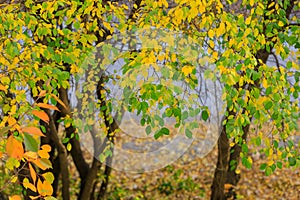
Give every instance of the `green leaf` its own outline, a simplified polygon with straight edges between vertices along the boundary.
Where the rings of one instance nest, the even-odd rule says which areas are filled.
[[[265,170],[267,166],[267,164],[265,163],[263,164],[261,164],[259,169],[261,170]]]
[[[279,169],[282,169],[282,162],[278,161],[276,164]]]
[[[244,153],[248,153],[248,146],[246,144],[242,144],[242,150]]]
[[[288,157],[288,161],[290,166],[295,166],[296,164],[296,159],[293,157]]]
[[[266,176],[268,176],[272,174],[273,172],[272,168],[270,167],[266,167],[265,172]]]
[[[152,126],[148,125],[145,130],[147,135],[149,135],[151,132],[151,127]]]
[[[168,129],[164,127],[162,128],[155,133],[154,138],[157,139],[162,136],[165,135],[169,135],[169,129]]]
[[[202,119],[205,121],[207,121],[207,120],[209,116],[208,112],[205,110],[203,110],[201,114]]]
[[[188,138],[192,138],[192,133],[187,127],[185,130],[185,134]]]
[[[39,145],[36,139],[33,138],[30,134],[24,133],[24,138],[25,148],[27,151],[31,151],[36,152],[38,151],[38,147]]]
[[[269,110],[273,105],[272,101],[266,101],[265,103],[264,101],[264,106],[266,110]]]

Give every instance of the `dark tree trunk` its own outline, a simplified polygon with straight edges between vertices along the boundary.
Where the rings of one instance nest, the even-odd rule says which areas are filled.
[[[212,192],[211,196],[211,200],[221,200],[225,199],[224,192],[224,186],[226,179],[227,165],[229,156],[228,152],[229,146],[229,140],[227,136],[226,130],[226,126],[224,125],[223,124],[220,130],[220,136],[218,140],[218,158],[213,181],[211,188]],[[227,118],[226,116],[225,121]],[[222,122],[224,121],[223,119]]]

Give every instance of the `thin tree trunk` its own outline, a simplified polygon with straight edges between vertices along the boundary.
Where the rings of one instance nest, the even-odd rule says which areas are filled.
[[[229,140],[227,136],[226,130],[226,126],[224,125],[223,124],[220,130],[221,131],[220,136],[218,140],[218,159],[215,171],[214,176],[213,182],[211,188],[212,192],[211,196],[211,200],[221,200],[225,199],[224,192],[224,186],[226,179],[227,165],[229,156],[228,152],[229,146]],[[227,120],[227,116],[221,121]]]

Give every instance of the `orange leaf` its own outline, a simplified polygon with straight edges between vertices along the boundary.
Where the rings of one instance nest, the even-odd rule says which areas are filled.
[[[36,173],[34,169],[30,163],[29,164],[30,175],[32,179],[34,184],[35,184],[36,180]]]
[[[27,133],[30,134],[40,136],[44,136],[45,138],[45,136],[39,128],[35,127],[25,127],[21,129],[23,130],[22,131]]]
[[[23,157],[24,151],[23,146],[21,142],[15,139],[13,135],[10,135],[7,140],[6,149],[7,154],[11,157],[15,158],[19,160]]]
[[[7,92],[7,88],[1,84],[0,85],[0,90],[4,91],[6,93]]]
[[[46,150],[38,150],[38,155],[42,158],[50,159],[49,158],[50,156]]]
[[[40,97],[44,97],[46,94],[46,90],[42,90],[38,96]]]
[[[11,197],[9,197],[9,200],[22,200],[20,196],[18,195],[14,195]]]
[[[51,150],[51,146],[47,144],[43,145],[42,144],[41,149],[42,149],[48,152],[52,151]]]
[[[36,110],[32,111],[32,114],[44,121],[44,122],[49,123],[49,118],[47,114],[43,111],[39,111]]]
[[[44,103],[37,103],[36,105],[41,108],[52,109],[50,110],[55,110],[59,111],[59,109],[55,106]]]
[[[38,178],[37,187],[39,194],[41,194],[43,196],[48,196],[52,195],[53,191],[53,189],[50,183],[46,181],[43,182],[39,179]]]
[[[66,109],[67,109],[66,105],[60,100],[62,99],[59,99],[56,95],[52,94],[50,95],[60,104]]]

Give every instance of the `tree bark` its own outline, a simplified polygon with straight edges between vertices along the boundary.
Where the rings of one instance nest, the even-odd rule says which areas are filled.
[[[220,136],[218,140],[218,158],[213,181],[211,188],[212,193],[211,196],[211,200],[221,200],[225,199],[224,192],[224,186],[226,179],[227,164],[229,156],[227,152],[228,152],[229,146],[229,140],[227,136],[226,130],[226,126],[222,125],[220,130]],[[227,120],[228,117],[223,117],[222,124],[224,120]]]

